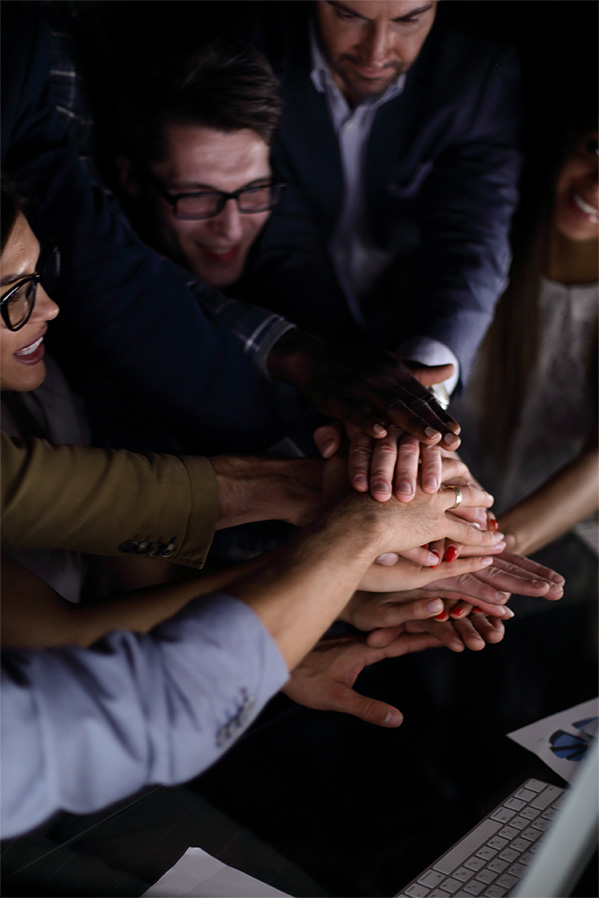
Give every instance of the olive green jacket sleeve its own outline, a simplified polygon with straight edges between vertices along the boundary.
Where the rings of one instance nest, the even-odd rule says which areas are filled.
[[[4,549],[65,549],[93,554],[114,555],[126,553],[171,560],[179,564],[198,567],[203,565],[214,535],[218,499],[216,476],[207,458],[134,453],[123,450],[108,450],[67,445],[53,446],[41,439],[24,440],[12,439],[1,432],[1,540]]]

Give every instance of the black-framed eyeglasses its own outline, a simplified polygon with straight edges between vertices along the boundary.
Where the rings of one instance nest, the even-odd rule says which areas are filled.
[[[56,247],[51,247],[40,259],[38,266],[38,271],[19,280],[7,291],[0,298],[0,313],[8,329],[12,331],[17,331],[26,325],[32,314],[35,306],[37,286],[40,282],[46,292],[50,295],[53,291],[60,269],[60,253]]]
[[[199,220],[211,218],[219,214],[230,199],[234,199],[240,212],[246,214],[257,213],[272,210],[280,201],[286,184],[275,179],[255,185],[251,185],[232,192],[216,191],[218,190],[173,194],[169,193],[162,180],[146,169],[142,169],[143,175],[166,201],[172,206],[174,218],[185,220]]]

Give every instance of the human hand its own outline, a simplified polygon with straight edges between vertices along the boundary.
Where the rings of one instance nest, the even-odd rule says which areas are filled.
[[[358,492],[366,492],[370,489],[371,496],[381,502],[387,501],[392,495],[406,503],[414,497],[417,479],[425,492],[435,493],[441,484],[441,458],[439,446],[424,444],[395,426],[389,426],[386,436],[375,440],[358,427],[348,422],[344,422],[345,435],[349,438],[348,457],[348,475],[353,488]],[[322,457],[327,458],[340,449],[343,439],[340,425],[334,423],[317,428],[313,437]]]
[[[503,535],[498,532],[483,531],[453,516],[450,511],[455,505],[455,493],[454,489],[442,490],[434,494],[426,494],[418,487],[413,501],[407,504],[393,498],[385,503],[376,502],[368,496],[350,493],[345,460],[337,454],[327,461],[325,466],[324,489],[325,500],[344,494],[343,510],[348,513],[354,508],[363,527],[368,529],[380,549],[375,558],[385,553],[401,552],[422,545],[430,540],[447,536],[469,545],[492,547],[501,543]],[[490,506],[493,497],[475,487],[464,487],[462,491],[462,503],[467,507],[473,505]]]
[[[436,618],[428,620],[411,621],[397,627],[390,627],[373,630],[367,637],[367,644],[376,648],[391,648],[395,640],[406,632],[413,633],[427,633],[437,639],[439,643],[454,652],[461,652],[465,649],[479,651],[489,644],[496,644],[502,640],[505,634],[504,622],[477,610],[469,617],[459,620],[450,620],[448,616],[443,620]],[[451,602],[446,602],[445,615],[451,612]]]
[[[269,520],[279,520],[299,526],[307,525],[322,509],[322,483],[324,462],[313,459],[279,459],[268,457],[215,456],[209,459],[215,472],[218,486],[218,507],[216,529],[222,529],[244,523]]]
[[[441,444],[453,450],[459,445],[459,425],[437,402],[433,396],[398,358],[386,350],[355,346],[337,347],[296,328],[284,334],[269,354],[268,365],[272,377],[295,386],[319,411],[334,418],[350,421],[374,439],[384,436],[389,426],[394,425],[427,445]],[[440,366],[438,370],[431,369],[429,376],[444,379],[448,376],[447,366]]]
[[[368,645],[363,637],[353,636],[321,640],[293,671],[290,679],[282,690],[292,700],[304,706],[318,710],[331,710],[349,714],[374,725],[397,728],[403,721],[403,716],[398,709],[386,703],[361,695],[353,689],[356,679],[364,668],[381,660],[434,647],[440,644],[435,637],[425,632],[408,634],[398,632],[392,644],[381,648],[374,648]]]

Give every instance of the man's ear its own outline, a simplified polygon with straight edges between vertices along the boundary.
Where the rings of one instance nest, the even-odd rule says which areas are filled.
[[[117,169],[119,174],[119,179],[122,186],[128,195],[133,199],[138,199],[140,195],[140,187],[139,178],[137,174],[135,166],[129,158],[123,155],[119,155],[116,160]]]

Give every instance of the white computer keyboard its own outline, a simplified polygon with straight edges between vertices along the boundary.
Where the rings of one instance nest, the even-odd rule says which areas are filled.
[[[487,898],[501,898],[510,894],[523,876],[545,832],[551,824],[565,790],[535,779],[529,779],[513,792],[484,819],[451,848],[397,894],[396,898],[471,898],[478,895]]]

